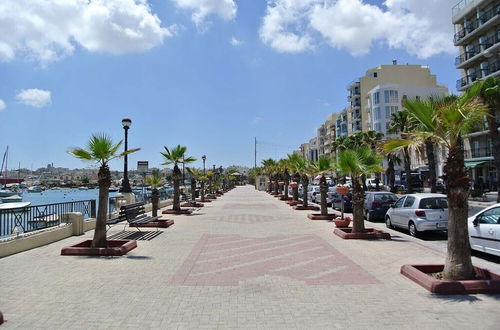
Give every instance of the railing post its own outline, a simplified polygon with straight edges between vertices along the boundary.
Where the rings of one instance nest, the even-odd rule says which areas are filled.
[[[96,216],[96,200],[90,200],[90,214],[91,212],[90,216],[91,218],[95,218]]]

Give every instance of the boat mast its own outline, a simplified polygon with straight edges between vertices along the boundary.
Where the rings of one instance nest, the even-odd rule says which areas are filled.
[[[6,149],[6,150],[3,156],[2,165],[2,167],[0,169],[0,173],[1,175],[3,170],[5,165],[5,169],[3,177],[5,181],[4,184],[4,189],[6,186],[7,171],[8,153],[8,145]]]

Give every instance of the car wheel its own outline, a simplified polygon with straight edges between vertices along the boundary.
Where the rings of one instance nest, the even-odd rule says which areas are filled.
[[[371,222],[372,221],[370,217],[370,213],[368,210],[366,212],[365,210],[365,214],[366,220]]]
[[[409,224],[409,231],[411,236],[415,237],[419,237],[419,233],[415,224],[411,221]]]
[[[386,217],[386,227],[390,229],[395,229],[395,228],[390,219],[390,217]]]

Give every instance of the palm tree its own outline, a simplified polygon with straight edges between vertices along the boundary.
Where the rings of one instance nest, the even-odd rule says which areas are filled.
[[[181,212],[180,201],[180,181],[182,178],[182,173],[178,166],[180,164],[188,164],[192,162],[196,161],[196,159],[192,157],[186,157],[185,155],[187,148],[183,146],[178,145],[170,150],[168,147],[164,146],[166,152],[161,152],[161,155],[164,157],[165,161],[162,165],[174,165],[172,177],[174,186],[173,203],[173,210],[177,212]]]
[[[303,162],[305,163],[305,159],[299,155],[294,153],[293,154],[289,154],[287,159],[290,167],[290,170],[294,173],[292,176],[293,181],[297,184],[292,189],[293,201],[298,202],[299,200],[299,191],[298,193],[299,188],[298,185],[300,181],[301,177],[298,166],[298,164],[300,168],[300,163]]]
[[[411,121],[409,118],[407,109],[404,109],[392,114],[391,115],[391,120],[389,130],[390,133],[399,133],[403,136],[411,131],[413,125],[411,125]],[[406,192],[410,194],[413,193],[412,179],[411,174],[411,164],[410,151],[409,147],[402,148],[404,163],[406,181],[405,179],[406,187]]]
[[[381,140],[384,136],[384,134],[373,130],[370,130],[365,132],[361,132],[363,135],[363,142],[367,144],[374,152],[376,152],[380,145]],[[376,185],[375,189],[376,191],[380,191],[380,172],[376,172],[375,175],[375,181]],[[364,188],[366,191],[366,181],[364,177],[363,179],[364,184]]]
[[[449,150],[444,170],[444,178],[447,189],[448,207],[449,211],[447,253],[443,276],[445,280],[456,280],[471,279],[475,276],[472,264],[468,231],[468,203],[469,185],[467,171],[464,165],[463,142],[463,137],[472,131],[475,126],[482,121],[489,109],[480,103],[478,97],[481,87],[480,85],[474,85],[452,102],[408,101],[404,104],[410,116],[414,118],[418,123],[416,130],[407,134],[408,139],[393,139],[386,142],[383,148],[387,151],[399,150],[414,145],[422,145],[426,139],[431,139],[434,144],[442,146]]]
[[[191,177],[191,198],[193,202],[194,203],[196,199],[196,187],[197,181],[200,181],[200,179],[203,174],[201,170],[194,168],[188,167],[187,170]]]
[[[162,178],[160,173],[159,170],[154,170],[150,176],[146,177],[146,183],[151,186],[152,190],[152,216],[154,217],[158,216],[157,215],[159,200],[159,193],[157,188],[162,185]]]
[[[388,167],[386,171],[386,174],[388,178],[388,182],[390,189],[391,193],[396,193],[397,190],[395,184],[395,168],[394,170],[395,165],[399,165],[401,164],[401,160],[397,153],[389,153],[385,156],[388,162]]]
[[[321,175],[320,182],[320,190],[321,204],[320,202],[321,210],[321,215],[328,215],[327,202],[328,185],[326,181],[326,177],[325,174],[330,173],[335,170],[335,166],[332,159],[328,157],[324,156],[320,156],[317,162],[312,163],[312,168],[315,175]]]
[[[311,176],[313,172],[311,164],[307,159],[301,156],[297,156],[299,157],[294,157],[291,161],[291,165],[293,169],[296,173],[300,179],[302,186],[303,195],[302,198],[302,203],[303,207],[308,208],[308,200],[307,193],[309,181],[309,177]]]
[[[354,149],[348,149],[339,153],[337,157],[337,167],[339,171],[347,175],[350,175],[353,183],[353,226],[352,233],[361,233],[365,232],[364,221],[363,207],[365,195],[360,181],[363,175],[367,175],[381,171],[381,167],[380,165],[381,159],[372,149],[367,146],[361,146]]]
[[[287,159],[281,159],[278,163],[281,175],[281,179],[282,178],[284,183],[283,188],[283,193],[282,191],[283,196],[282,200],[288,200],[288,190],[290,179],[289,168],[290,170],[290,164]]]
[[[496,77],[491,77],[483,81],[474,83],[480,85],[480,96],[483,102],[488,108],[488,114],[487,118],[489,133],[492,143],[493,157],[496,170],[497,190],[497,202],[498,204],[500,201],[500,136],[498,130],[499,125],[497,119],[497,112],[500,106],[500,78]]]
[[[86,148],[73,148],[68,151],[70,154],[81,160],[95,162],[99,164],[98,179],[99,191],[98,210],[94,235],[91,246],[95,248],[107,248],[106,229],[106,224],[108,209],[109,188],[111,184],[111,175],[108,164],[110,160],[138,151],[140,149],[132,149],[118,154],[118,150],[123,142],[121,141],[115,144],[110,137],[103,133],[96,133],[91,136]]]

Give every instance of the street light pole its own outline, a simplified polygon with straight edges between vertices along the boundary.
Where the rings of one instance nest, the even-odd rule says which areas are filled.
[[[129,181],[128,176],[128,157],[126,154],[124,157],[124,175],[121,188],[120,187],[120,192],[124,193],[128,193],[132,192]],[[125,134],[124,151],[128,151],[128,131],[131,125],[132,121],[128,118],[123,118],[122,123],[124,130]]]
[[[203,155],[202,157],[203,163],[203,173],[206,174],[205,166],[206,156],[207,155]]]

